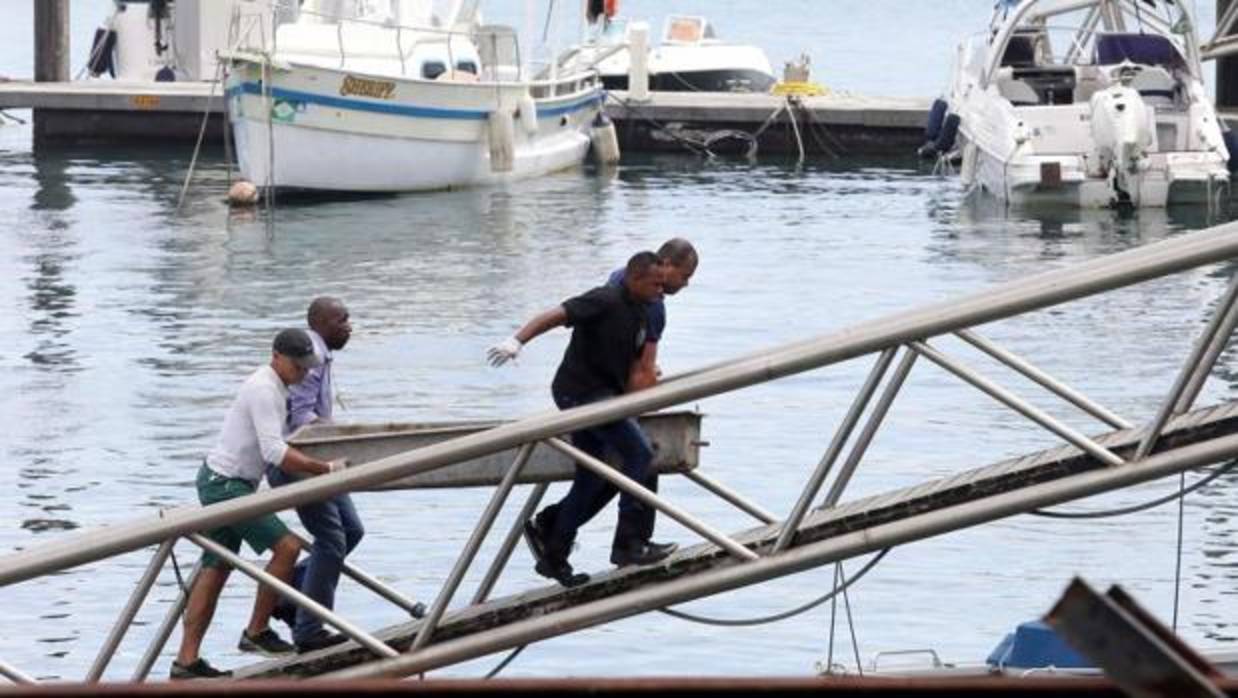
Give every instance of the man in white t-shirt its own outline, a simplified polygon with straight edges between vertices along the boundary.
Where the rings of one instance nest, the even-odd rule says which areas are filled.
[[[207,456],[196,479],[199,500],[204,506],[254,493],[269,462],[277,465],[288,473],[309,476],[329,473],[345,467],[343,461],[324,462],[307,456],[284,442],[284,428],[287,412],[288,386],[300,382],[311,368],[322,363],[308,334],[302,329],[284,329],[274,338],[271,362],[255,370],[242,385],[227,414],[216,445]],[[173,679],[213,678],[231,675],[212,666],[199,656],[201,643],[214,613],[218,598],[232,568],[215,554],[204,553],[201,570],[189,596],[185,612],[183,639],[169,675]],[[273,555],[265,570],[282,581],[290,581],[299,549],[297,540],[274,514],[265,515],[219,528],[206,535],[235,553],[243,540],[259,555],[269,548]],[[271,654],[289,653],[295,649],[268,627],[278,595],[275,589],[260,584],[250,621],[241,638],[240,649]]]

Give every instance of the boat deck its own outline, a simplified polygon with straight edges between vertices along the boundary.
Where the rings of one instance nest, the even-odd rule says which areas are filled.
[[[1107,467],[1072,446],[1063,446],[965,471],[944,478],[811,512],[800,525],[792,546],[798,546],[899,521],[1051,481],[1060,480]],[[496,629],[528,619],[610,599],[622,594],[740,563],[711,543],[686,547],[659,565],[616,569],[594,575],[589,583],[569,590],[555,584],[446,613],[431,640],[432,644]],[[351,641],[338,647],[266,662],[241,669],[235,674],[241,678],[279,678],[316,676],[370,662],[375,656]],[[1238,401],[1193,411],[1170,421],[1158,442],[1157,451],[1174,449],[1238,433]],[[1096,442],[1121,456],[1129,456],[1143,433],[1142,427],[1115,431],[1098,437]],[[374,636],[403,652],[409,648],[422,622],[414,621],[381,629]],[[768,550],[778,537],[779,527],[775,524],[750,529],[733,536],[738,542],[760,553]],[[511,647],[496,637],[494,651]],[[630,616],[652,608],[632,609]]]

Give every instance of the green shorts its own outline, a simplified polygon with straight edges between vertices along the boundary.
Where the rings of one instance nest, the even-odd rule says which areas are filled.
[[[207,533],[207,537],[234,552],[238,552],[242,541],[246,542],[258,555],[272,547],[280,539],[290,531],[275,514],[267,514],[260,517],[218,528]],[[256,486],[247,480],[220,475],[203,464],[198,474],[196,482],[199,500],[204,506],[251,494],[256,490]],[[203,552],[202,563],[204,567],[227,567],[227,562],[210,552]]]

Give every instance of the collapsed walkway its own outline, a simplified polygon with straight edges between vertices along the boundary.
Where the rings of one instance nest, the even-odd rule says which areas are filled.
[[[910,523],[926,514],[948,512],[952,507],[1013,494],[1046,483],[1067,481],[1086,473],[1113,474],[1107,465],[1069,445],[1003,461],[918,485],[852,501],[833,508],[815,510],[805,517],[792,542],[798,547],[901,522]],[[623,568],[594,576],[590,582],[577,588],[547,587],[461,609],[445,616],[430,640],[436,644],[482,634],[524,620],[551,617],[555,614],[720,568],[742,564],[716,546],[703,543],[680,551],[662,564],[639,568]],[[337,647],[259,664],[237,671],[238,678],[307,678],[373,662],[377,657],[354,642]],[[1208,444],[1222,437],[1238,437],[1238,402],[1232,402],[1182,415],[1168,424],[1159,441],[1158,452],[1168,453],[1190,445]],[[760,554],[772,550],[781,530],[781,524],[768,524],[731,536],[738,542]],[[379,630],[374,635],[403,653],[408,650],[424,622],[414,621]],[[1131,455],[1146,429],[1122,429],[1095,439],[1096,443],[1120,455]],[[882,549],[877,543],[825,562],[837,561]],[[1088,494],[1129,485],[1120,478],[1110,478],[1110,482]],[[1019,510],[1028,512],[1040,505],[1032,498]]]

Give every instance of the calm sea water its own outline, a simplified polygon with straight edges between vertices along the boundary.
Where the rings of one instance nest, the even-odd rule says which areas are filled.
[[[188,145],[32,151],[28,126],[0,126],[0,208],[9,219],[0,234],[0,454],[0,551],[22,549],[194,500],[192,477],[240,380],[264,359],[274,330],[298,322],[312,295],[337,294],[351,306],[356,334],[336,364],[348,420],[435,420],[518,416],[550,408],[547,386],[568,335],[557,331],[534,342],[510,370],[485,367],[483,350],[536,312],[596,283],[632,253],[676,234],[692,238],[703,263],[691,287],[672,300],[662,365],[672,373],[1195,230],[1213,223],[1199,211],[1009,213],[965,202],[956,179],[934,176],[914,160],[812,161],[797,169],[775,156],[748,163],[681,156],[630,156],[616,173],[579,171],[503,188],[347,201],[281,204],[271,227],[254,215],[230,215],[221,200],[228,171],[219,152],[205,152],[182,212],[174,210],[191,153]],[[850,595],[859,653],[867,660],[880,651],[931,647],[951,661],[979,661],[1013,625],[1043,614],[1075,573],[1100,586],[1120,582],[1167,622],[1174,607],[1177,511],[1171,506],[1119,519],[1074,523],[1019,517],[895,549]],[[765,45],[776,62],[809,50],[819,78],[837,88],[880,94],[931,95],[944,80],[951,44],[987,17],[988,0],[778,2],[676,2],[676,10],[710,14],[723,34]],[[986,328],[985,332],[1134,421],[1149,419],[1231,269],[1208,268]],[[710,628],[650,614],[530,647],[506,675],[806,674],[826,651],[830,615],[827,606],[777,625],[742,630]],[[788,511],[869,367],[866,359],[705,401],[705,471],[776,511]],[[925,362],[916,368],[852,486],[854,496],[879,492],[1050,445],[1053,439]],[[150,554],[145,551],[4,589],[0,658],[41,677],[81,678]],[[369,532],[355,563],[408,593],[430,600],[479,516],[486,491],[358,495]],[[1231,478],[1187,500],[1178,627],[1188,641],[1205,648],[1235,647],[1235,543]],[[831,570],[824,569],[692,604],[695,612],[734,618],[774,613],[807,601],[830,587]],[[252,600],[252,585],[236,574],[207,640],[205,655],[225,667],[248,663],[233,647]],[[126,677],[175,594],[173,576],[166,573],[108,676]],[[29,3],[19,3],[1,34],[0,73],[29,73]],[[742,516],[681,481],[666,482],[666,495],[725,531],[749,526]],[[400,614],[346,583],[337,606],[366,628],[398,623]],[[613,512],[586,527],[574,560],[584,570],[604,570]],[[1088,502],[1092,508],[1145,501],[1177,487],[1162,481]],[[109,3],[74,3],[75,56]],[[522,549],[498,592],[514,592],[540,583]],[[1228,353],[1202,399],[1229,399],[1238,371]],[[475,677],[498,661],[489,657],[445,673]],[[661,4],[631,0],[624,10],[660,18]],[[1053,405],[1025,381],[1002,379],[1043,406]],[[658,538],[690,542],[691,533],[664,522]],[[1090,433],[1100,428],[1054,405],[1053,413]],[[949,342],[942,342],[996,377],[1000,370]],[[835,661],[851,662],[852,644],[841,639]],[[195,556],[183,545],[182,566]]]

